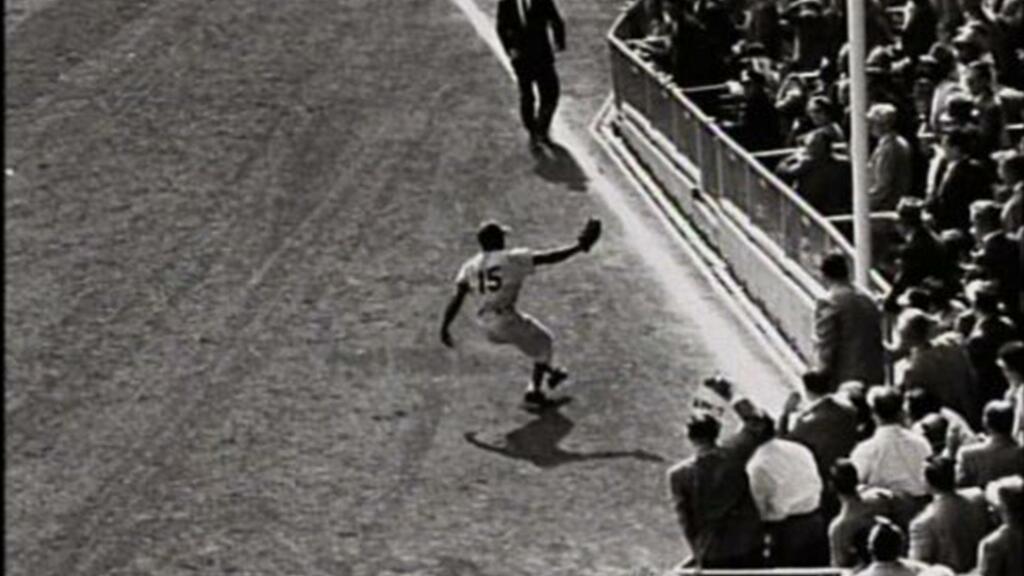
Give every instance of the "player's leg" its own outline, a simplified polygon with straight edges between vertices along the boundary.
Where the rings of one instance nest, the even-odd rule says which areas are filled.
[[[550,331],[539,321],[527,314],[517,313],[514,322],[515,327],[511,332],[512,337],[509,342],[513,344],[534,361],[532,376],[528,394],[530,398],[540,400],[544,398],[542,388],[546,378],[549,389],[555,389],[568,375],[565,371],[553,365],[553,338]]]

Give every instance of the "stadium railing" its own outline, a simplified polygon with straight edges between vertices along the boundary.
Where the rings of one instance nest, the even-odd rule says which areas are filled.
[[[647,17],[641,0],[628,5],[608,33],[616,119],[614,125],[626,143],[692,224],[727,262],[735,278],[805,361],[812,357],[813,345],[811,339],[814,298],[823,291],[817,265],[824,254],[836,250],[846,255],[852,264],[855,248],[842,232],[726,133],[719,123],[699,106],[716,87],[682,88],[629,47],[626,40],[643,37]],[[878,271],[872,271],[870,291],[880,295],[887,291],[887,283]]]

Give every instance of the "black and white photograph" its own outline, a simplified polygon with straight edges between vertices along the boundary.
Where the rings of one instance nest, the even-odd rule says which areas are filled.
[[[4,572],[13,576],[1024,576],[1024,0],[4,0]]]

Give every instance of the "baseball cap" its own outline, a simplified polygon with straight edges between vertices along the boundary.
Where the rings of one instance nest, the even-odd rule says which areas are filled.
[[[478,241],[482,244],[489,244],[493,241],[504,237],[511,229],[495,220],[487,220],[481,224],[478,230],[477,237]]]

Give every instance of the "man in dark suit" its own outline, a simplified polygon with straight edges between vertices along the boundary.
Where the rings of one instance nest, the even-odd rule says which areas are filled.
[[[508,55],[516,75],[520,96],[521,119],[530,136],[531,146],[536,147],[542,142],[550,142],[549,128],[558,103],[560,89],[549,30],[559,51],[563,51],[566,47],[564,23],[553,0],[501,0],[498,5],[497,24],[497,33]],[[538,107],[534,94],[535,86],[540,100]]]
[[[858,421],[856,411],[854,407],[830,393],[831,388],[829,376],[821,372],[809,371],[804,374],[802,378],[805,391],[806,403],[799,407],[800,395],[794,392],[786,403],[779,424],[780,435],[803,444],[810,448],[814,454],[820,474],[827,478],[832,466],[838,459],[847,457],[859,440],[857,430]]]
[[[848,381],[858,381],[870,385],[884,383],[884,356],[882,340],[882,319],[881,312],[871,297],[855,288],[850,282],[848,265],[844,254],[833,253],[826,256],[822,261],[821,270],[827,293],[816,302],[814,317],[815,346],[819,369],[831,375],[833,387]]]
[[[680,525],[692,551],[686,565],[705,568],[757,568],[763,564],[763,526],[753,499],[745,467],[750,457],[759,445],[763,421],[756,408],[746,399],[732,403],[736,412],[745,423],[739,432],[722,441],[718,440],[721,426],[717,418],[707,413],[696,413],[687,424],[687,436],[695,448],[695,454],[672,467],[667,474],[670,493]]]
[[[903,197],[897,205],[897,227],[904,241],[896,250],[897,269],[891,290],[886,299],[886,310],[894,312],[900,309],[897,300],[909,288],[922,286],[926,278],[933,277],[939,280],[943,286],[953,285],[955,276],[952,263],[940,239],[922,220],[922,203],[919,199],[911,197]]]
[[[940,176],[933,196],[927,199],[927,210],[933,217],[936,229],[941,230],[954,228],[967,232],[970,226],[970,204],[977,200],[991,197],[991,178],[979,161],[969,156],[974,138],[971,131],[963,130],[952,130],[944,135],[942,140],[946,162],[944,173]]]

